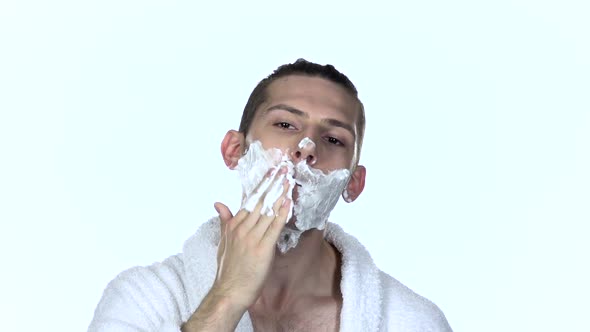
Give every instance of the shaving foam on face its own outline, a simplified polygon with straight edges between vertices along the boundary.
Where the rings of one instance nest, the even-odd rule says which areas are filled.
[[[347,189],[344,189],[343,193],[342,196],[343,194],[343,199],[348,203],[352,202],[352,199],[349,194]]]
[[[242,207],[248,211],[252,211],[266,191],[261,213],[273,215],[272,206],[282,193],[282,188],[283,179],[287,179],[289,183],[287,197],[292,200],[292,192],[296,183],[298,196],[289,213],[287,223],[295,214],[295,227],[284,227],[277,243],[279,250],[283,253],[296,246],[300,236],[304,231],[314,228],[321,230],[325,228],[330,213],[336,204],[350,177],[350,171],[346,169],[335,170],[327,174],[317,169],[310,168],[305,159],[295,165],[281,150],[275,148],[264,151],[260,140],[251,143],[247,152],[238,162],[237,168],[242,184],[243,194]],[[310,138],[306,137],[299,144],[299,149],[316,146]],[[287,168],[286,174],[277,174],[282,166]],[[265,178],[269,170],[271,170],[270,176]]]
[[[298,147],[301,149],[303,149],[309,146],[309,147],[313,148],[315,147],[315,143],[309,137],[305,137],[299,142]]]
[[[305,137],[300,141],[298,145],[299,149],[314,149],[316,145],[315,144],[309,137]],[[312,163],[311,161],[311,165],[314,165],[316,161],[316,159],[313,159]]]
[[[271,216],[274,214],[273,207],[275,201],[281,196],[283,189],[283,180],[286,179],[289,183],[289,188],[287,194],[287,199],[292,199],[292,191],[295,185],[295,181],[293,178],[294,168],[293,163],[288,160],[283,154],[281,150],[275,148],[264,151],[264,150],[259,140],[250,144],[246,154],[238,160],[237,170],[242,184],[243,196],[241,208],[250,212],[254,210],[263,195],[264,197],[261,213]],[[288,168],[286,174],[277,174],[282,167]],[[292,208],[289,214],[289,220],[292,215]],[[265,177],[270,172],[270,176]]]
[[[305,230],[313,228],[324,229],[331,211],[334,208],[348,181],[350,176],[350,171],[346,169],[335,170],[327,174],[318,169],[310,168],[304,160],[295,166],[296,182],[300,186],[297,190],[298,196],[297,201],[294,207],[294,213],[297,218],[295,224],[299,230]]]

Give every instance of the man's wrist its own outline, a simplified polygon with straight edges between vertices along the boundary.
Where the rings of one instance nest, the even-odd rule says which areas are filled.
[[[182,332],[220,331],[233,331],[241,318],[248,308],[240,305],[227,296],[218,294],[212,289],[207,296],[203,300],[201,304],[185,324],[184,323],[181,329]]]

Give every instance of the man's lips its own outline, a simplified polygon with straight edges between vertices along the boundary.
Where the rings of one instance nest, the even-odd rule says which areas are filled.
[[[303,183],[298,177],[296,170],[293,175],[292,174],[293,179],[295,182],[296,186],[297,186],[301,187]]]
[[[296,184],[292,191],[292,200],[294,204],[297,201],[298,197],[298,187],[302,187],[301,184],[296,183]]]

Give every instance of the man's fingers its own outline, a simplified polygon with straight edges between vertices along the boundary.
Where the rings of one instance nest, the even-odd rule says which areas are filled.
[[[244,218],[243,222],[241,222],[240,228],[244,230],[244,234],[248,232],[256,223],[259,219],[261,215],[261,210],[263,205],[263,201],[261,200],[260,200],[249,214],[248,216]]]
[[[279,186],[278,182],[275,191],[282,190],[282,193],[274,203],[272,208],[271,215],[262,214],[259,222],[253,227],[252,232],[252,236],[259,238],[261,238],[267,230],[269,226],[279,215],[281,206],[284,202],[289,188],[289,182],[283,177]]]
[[[213,205],[218,212],[221,223],[220,227],[223,235],[227,230],[232,230],[236,228],[249,214],[249,212],[245,210],[240,210],[234,217],[233,215],[227,206],[222,203],[218,202]]]
[[[228,218],[228,212],[231,217],[231,211],[223,204],[219,202],[214,203],[214,207],[217,212],[219,216],[220,222],[220,240],[218,248],[217,257],[218,263],[219,263],[224,250],[225,250],[227,222],[231,218]]]
[[[257,186],[250,193],[246,193],[250,196],[255,193],[258,192],[264,192],[265,190],[264,188],[270,185],[270,181],[274,175],[275,171],[275,168],[270,168],[267,172],[263,178]]]
[[[270,187],[265,195],[264,199],[263,208],[264,206],[262,213],[269,216],[274,215],[279,211],[273,207],[280,200],[279,206],[282,202],[282,198],[285,193],[285,184],[286,174],[278,174],[272,187]]]
[[[273,196],[276,196],[276,192],[281,190],[281,186],[285,175],[281,172],[277,172],[269,185],[262,194],[257,203],[254,209],[242,224],[241,228],[243,228],[245,232],[250,232],[251,229],[261,222],[261,220],[269,216],[269,215],[273,216],[273,211],[267,211],[267,200]]]
[[[224,225],[226,223],[232,218],[233,218],[233,215],[230,210],[227,206],[220,202],[215,202],[214,206],[219,215],[220,219]]]
[[[271,177],[264,180],[265,184],[258,189],[261,190],[251,197],[245,206],[246,209],[251,206],[254,201],[256,202],[255,206],[251,209],[251,212],[241,224],[240,229],[245,233],[249,232],[256,224],[260,222],[259,220],[267,216],[273,215],[273,210],[268,206],[273,202],[268,202],[282,192],[283,181],[286,175],[286,169],[282,168],[273,170],[275,171],[271,173]]]
[[[274,182],[274,176],[276,173],[275,169],[270,169],[264,177],[260,184],[250,193],[248,193],[248,199],[244,203],[242,208],[249,211],[253,211],[260,200],[262,200],[268,190]]]
[[[291,199],[285,199],[279,210],[279,215],[275,218],[272,221],[266,230],[260,244],[267,245],[275,245],[281,232],[286,223],[290,208],[292,203]]]
[[[277,215],[279,214],[279,210],[287,196],[288,191],[290,187],[288,180],[285,178],[283,178],[282,187],[282,193],[280,197],[274,202],[273,207],[274,214]]]

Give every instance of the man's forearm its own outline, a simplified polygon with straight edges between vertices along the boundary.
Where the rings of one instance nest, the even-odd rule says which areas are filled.
[[[181,330],[183,332],[194,332],[225,331],[229,332],[234,331],[241,318],[247,309],[234,306],[226,297],[214,295],[211,291],[203,300],[200,305],[187,322],[182,325]]]

